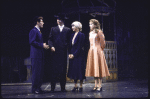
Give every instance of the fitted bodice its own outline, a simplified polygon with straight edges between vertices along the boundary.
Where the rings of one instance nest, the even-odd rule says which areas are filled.
[[[90,48],[94,48],[95,46],[95,39],[97,35],[96,33],[90,32],[89,41],[90,39]]]

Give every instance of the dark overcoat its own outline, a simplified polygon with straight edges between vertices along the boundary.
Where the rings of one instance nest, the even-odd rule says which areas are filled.
[[[30,52],[31,63],[32,67],[32,92],[34,92],[36,90],[40,90],[41,85],[42,85],[43,80],[43,76],[44,70],[43,72],[44,68],[44,62],[43,57],[44,59],[43,43],[42,33],[40,33],[40,31],[35,27],[30,31],[29,36]]]
[[[64,80],[66,76],[67,64],[67,51],[69,43],[71,33],[71,29],[67,27],[63,26],[65,27],[63,29],[61,33],[60,30],[58,26],[55,27],[52,27],[49,35],[48,43],[50,47],[51,49],[51,47],[55,47],[55,52],[52,52],[50,58],[51,56],[51,60],[50,65],[52,79],[58,80],[56,79],[59,78],[57,79],[64,77]]]
[[[74,43],[72,46],[72,40],[74,36],[74,34],[71,35],[69,50],[69,54],[73,54],[74,56],[74,58],[73,59],[69,59],[69,67],[67,76],[72,79],[78,79],[82,80],[85,79],[85,66],[84,51],[84,45],[85,35],[83,33],[79,32],[76,37],[74,41]]]

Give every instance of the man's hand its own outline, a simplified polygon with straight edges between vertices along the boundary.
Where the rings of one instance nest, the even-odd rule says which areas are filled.
[[[43,48],[48,49],[49,49],[49,45],[46,45],[46,43],[43,43]]]
[[[73,54],[69,54],[69,58],[72,59],[74,58],[74,55]]]
[[[53,47],[51,47],[51,51],[55,52],[55,48]]]

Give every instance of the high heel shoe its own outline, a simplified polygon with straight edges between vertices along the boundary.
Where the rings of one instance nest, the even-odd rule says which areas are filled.
[[[91,91],[93,92],[97,90],[98,87],[94,87]]]
[[[102,90],[102,86],[101,88],[97,88],[97,92],[101,92]]]
[[[74,87],[71,91],[73,92],[78,91],[78,87]]]

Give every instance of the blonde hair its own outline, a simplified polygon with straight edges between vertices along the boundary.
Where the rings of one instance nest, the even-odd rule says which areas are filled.
[[[96,26],[94,28],[96,33],[98,33],[99,30],[101,30],[99,21],[95,19],[90,19],[89,22],[91,22]],[[91,31],[91,30],[90,29],[90,31]]]
[[[79,31],[82,31],[82,25],[79,21],[75,21],[70,25],[73,25],[78,28],[79,28]]]

